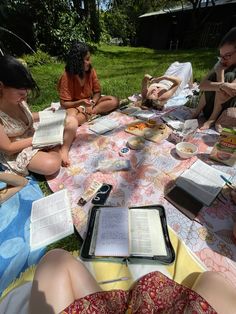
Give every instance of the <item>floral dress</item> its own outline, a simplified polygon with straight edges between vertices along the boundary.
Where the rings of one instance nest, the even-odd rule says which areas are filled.
[[[4,112],[0,110],[0,120],[6,134],[11,141],[15,141],[20,140],[24,138],[32,137],[34,133],[33,122],[33,118],[31,113],[26,103],[22,102],[20,105],[26,116],[28,122],[26,123],[20,120],[14,119]],[[24,149],[19,153],[12,155],[8,155],[0,151],[0,163],[7,169],[14,172],[18,173],[22,175],[27,175],[28,173],[27,167],[29,163],[32,158],[38,151],[38,149],[33,149],[31,146]]]
[[[152,272],[139,279],[130,291],[117,290],[100,292],[92,294],[80,299],[76,300],[64,310],[61,314],[77,314],[81,313],[92,314],[154,314],[154,313],[177,314],[183,313],[190,314],[217,314],[215,310],[199,295],[194,291],[175,282],[159,272]]]

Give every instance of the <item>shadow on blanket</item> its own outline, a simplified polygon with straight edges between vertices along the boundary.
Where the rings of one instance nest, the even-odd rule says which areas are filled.
[[[36,181],[32,178],[28,178],[29,180],[28,184],[19,192],[2,204],[0,208],[0,279],[0,295],[7,286],[21,274],[25,269],[34,264],[37,264],[40,258],[44,255],[45,249],[42,249],[31,252],[29,247],[30,229],[30,220],[31,206],[33,201],[43,197],[43,195]]]

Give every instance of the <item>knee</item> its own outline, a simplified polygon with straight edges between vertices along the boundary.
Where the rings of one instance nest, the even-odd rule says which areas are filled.
[[[224,283],[225,283],[225,279],[220,272],[208,271],[204,271],[206,272],[201,273],[197,279],[196,281],[196,285],[205,286],[210,284],[212,286],[216,285],[216,286],[221,284]]]
[[[52,249],[54,250],[50,250],[42,259],[43,262],[50,263],[54,264],[55,262],[55,266],[61,264],[63,260],[64,260],[69,257],[67,256],[71,254],[66,251],[67,250],[59,249]]]
[[[119,105],[119,98],[112,96],[111,101],[111,107],[114,109],[118,107]]]
[[[78,120],[76,116],[72,115],[68,115],[66,119],[66,123],[65,128],[67,130],[76,130],[78,126]]]
[[[61,159],[59,154],[56,155],[58,156],[48,156],[43,162],[44,175],[52,175],[54,174],[60,169],[62,160]]]

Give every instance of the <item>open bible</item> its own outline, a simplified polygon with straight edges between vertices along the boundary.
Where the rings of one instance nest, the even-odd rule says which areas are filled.
[[[54,193],[50,195],[40,199],[33,202],[32,207],[31,213],[30,232],[30,247],[34,250],[44,246],[48,245],[65,237],[73,233],[74,233],[73,221],[72,220],[70,200],[69,201],[68,193],[66,189]]]
[[[176,180],[176,186],[177,186],[184,190],[202,203],[208,206],[212,203],[225,184],[225,182],[222,178],[223,175],[228,180],[231,176],[219,170],[214,168],[211,166],[200,160],[197,160],[191,167],[183,172]]]
[[[33,147],[38,148],[46,147],[51,146],[62,145],[63,143],[64,124],[66,115],[66,110],[58,110],[56,111],[46,110],[44,111],[40,111],[39,114],[39,124],[34,134],[32,143]]]
[[[86,237],[81,252],[81,258],[88,259],[97,259],[106,257],[127,258],[131,261],[152,261],[166,263],[171,263],[174,259],[174,253],[169,239],[164,208],[159,204],[154,206],[132,207],[129,208],[117,207],[96,206],[92,208]]]

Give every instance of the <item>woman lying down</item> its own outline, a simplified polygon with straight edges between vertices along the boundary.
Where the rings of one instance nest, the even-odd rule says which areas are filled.
[[[142,81],[142,88],[141,93],[142,97],[141,106],[143,109],[152,108],[159,110],[163,110],[165,104],[171,97],[179,95],[182,90],[188,85],[191,87],[193,82],[192,77],[192,66],[190,62],[180,63],[177,61],[170,65],[163,76],[153,78],[149,74],[145,74],[145,75]]]

